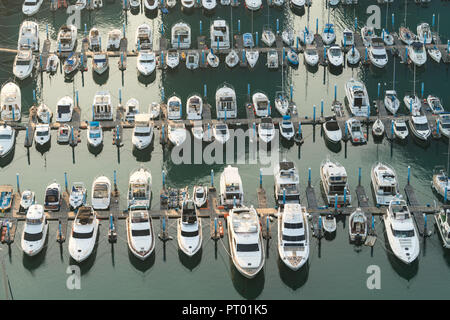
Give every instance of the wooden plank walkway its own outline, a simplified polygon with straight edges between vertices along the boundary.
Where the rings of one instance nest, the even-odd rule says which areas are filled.
[[[432,231],[427,229],[427,219],[426,214],[430,212],[425,212],[420,210],[420,206],[419,202],[416,197],[414,189],[412,185],[408,183],[405,185],[404,189],[407,201],[410,208],[410,212],[413,214],[418,230],[419,234],[422,236],[430,236]]]

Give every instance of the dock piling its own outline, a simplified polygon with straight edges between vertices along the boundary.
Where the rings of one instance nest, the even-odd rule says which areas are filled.
[[[215,170],[211,169],[211,174],[210,172],[211,178],[211,187],[214,187],[214,171]]]
[[[335,199],[334,206],[335,211],[337,211],[338,205],[338,196],[339,195],[335,194],[335,198],[334,201]]]
[[[410,184],[410,180],[411,168],[409,165],[408,168],[407,182],[408,186]]]
[[[260,169],[259,176],[259,185],[261,189],[262,187],[262,180],[263,182],[262,173],[262,169]]]
[[[116,192],[118,191],[117,184],[117,177],[116,170],[114,170],[114,191]]]
[[[308,168],[308,186],[311,186],[311,168]]]
[[[361,167],[359,167],[358,170],[358,186],[362,185],[361,184]]]
[[[20,192],[20,186],[19,177],[19,173],[16,173],[16,178],[17,190],[19,194]]]
[[[198,28],[200,29],[199,32],[201,36],[202,34],[202,20],[200,20],[199,23],[200,27]]]
[[[321,117],[323,118],[324,104],[323,98],[321,101]]]
[[[66,192],[68,192],[68,185],[67,172],[64,172],[65,187]]]

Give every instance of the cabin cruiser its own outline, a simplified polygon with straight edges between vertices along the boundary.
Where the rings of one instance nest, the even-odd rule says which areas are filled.
[[[434,218],[435,218],[436,225],[441,237],[443,243],[443,247],[447,249],[450,249],[450,209],[446,210],[442,208],[439,213],[435,214]]]
[[[399,37],[401,41],[407,45],[411,45],[414,41],[416,38],[416,37],[413,32],[411,32],[408,28],[404,27],[400,27],[399,32]]]
[[[193,200],[198,209],[199,208],[203,207],[206,203],[208,198],[208,191],[206,187],[202,186],[194,186],[193,191]]]
[[[144,23],[139,26],[138,27],[136,31],[135,41],[136,49],[140,51],[141,50],[151,50],[152,48],[152,30],[150,26],[148,24]]]
[[[306,212],[306,208],[297,203],[298,204],[285,204],[283,211],[279,206],[278,213],[278,250],[280,257],[284,264],[294,271],[298,270],[307,262],[309,255],[309,236],[308,213]]]
[[[295,133],[294,126],[291,120],[290,121],[290,116],[283,116],[283,119],[279,124],[280,135],[287,140],[291,140],[294,137]]]
[[[264,26],[263,29],[261,36],[261,41],[266,45],[269,47],[271,47],[275,42],[275,35],[271,27],[269,26]]]
[[[117,29],[114,29],[109,32],[108,33],[107,46],[107,50],[110,51],[116,51],[120,49],[120,41],[122,37],[122,33],[121,30]]]
[[[435,44],[433,47],[429,47],[427,50],[427,51],[430,56],[435,62],[440,63],[442,57],[442,53],[440,51]]]
[[[23,80],[30,76],[33,70],[34,66],[34,58],[31,49],[22,49],[24,50],[19,50],[14,60],[13,67],[13,72],[14,76],[21,80]]]
[[[303,27],[305,28],[301,30],[299,34],[299,40],[305,45],[311,45],[314,40],[314,35],[312,32],[311,33],[307,27]]]
[[[291,65],[295,67],[298,66],[299,62],[299,58],[297,53],[291,48],[287,51],[286,56],[286,58]]]
[[[29,49],[33,51],[39,51],[40,45],[39,31],[39,27],[37,23],[32,21],[27,20],[22,22],[21,26],[20,26],[17,50]]]
[[[303,10],[305,5],[305,0],[289,0],[289,3],[291,8],[299,10]]]
[[[41,145],[42,146],[48,143],[50,140],[51,139],[50,128],[49,124],[37,124],[35,130],[34,135],[34,139],[37,145]]]
[[[355,116],[367,116],[370,104],[368,94],[365,85],[361,82],[352,78],[345,84],[346,97],[351,113]]]
[[[325,137],[329,142],[339,144],[342,138],[342,132],[336,120],[329,120],[324,123],[323,124],[323,128],[325,135]]]
[[[244,195],[242,181],[237,167],[233,167],[229,164],[223,171],[220,177],[220,204],[227,208],[231,208],[237,206],[243,206]]]
[[[93,108],[92,106],[93,112],[92,111],[93,117],[93,121],[112,120],[113,120],[113,108],[111,100],[111,96],[109,92],[107,91],[98,91],[95,95],[93,101]]]
[[[372,134],[377,138],[382,138],[384,133],[385,129],[383,122],[378,118],[374,123],[372,127]]]
[[[261,122],[262,123],[258,124],[258,136],[261,142],[267,144],[271,143],[274,139],[276,135],[275,127],[272,118],[268,116],[261,118]]]
[[[424,44],[431,44],[433,39],[430,27],[428,23],[422,23],[417,26],[417,36],[419,41]]]
[[[189,257],[193,256],[201,249],[202,243],[202,228],[201,219],[199,218],[197,208],[193,200],[188,199],[183,202],[181,210],[181,216],[178,220],[177,225],[177,235],[178,245],[181,251]]]
[[[49,73],[55,73],[57,72],[60,61],[57,55],[52,53],[52,54],[49,55],[47,59],[46,70]]]
[[[42,250],[44,246],[48,231],[48,221],[47,221],[43,206],[38,204],[32,204],[27,212],[25,224],[22,235],[21,241],[21,245],[23,252],[29,256],[34,256]]]
[[[340,47],[336,45],[334,45],[329,48],[327,52],[327,58],[330,63],[333,67],[339,67],[343,66],[343,53]]]
[[[109,62],[108,55],[105,53],[95,53],[92,60],[92,65],[93,71],[100,75],[102,75],[109,67]]]
[[[350,119],[346,121],[347,130],[350,135],[351,142],[354,144],[365,144],[367,141],[366,136],[367,135],[363,132],[361,123],[358,119],[351,118]]]
[[[93,250],[96,243],[99,225],[99,221],[93,207],[87,206],[83,206],[78,209],[77,215],[74,220],[69,240],[69,251],[70,255],[76,262],[81,263],[89,257]]]
[[[371,172],[371,177],[372,185],[375,196],[375,201],[377,205],[389,205],[390,201],[397,197],[397,196],[402,197],[399,193],[399,187],[396,174],[392,168],[385,164],[378,162],[372,167]]]
[[[364,46],[367,47],[369,46],[373,37],[376,37],[376,35],[373,27],[369,26],[363,26],[365,27],[361,28],[361,35],[363,42]]]
[[[361,57],[359,51],[355,49],[354,44],[351,49],[346,56],[346,58],[347,64],[352,65],[357,65],[359,62]]]
[[[154,250],[155,246],[155,236],[153,226],[153,222],[151,216],[148,211],[142,210],[131,210],[126,220],[127,238],[128,246],[133,255],[139,259],[144,260],[150,256]]]
[[[350,215],[349,220],[349,233],[350,241],[357,241],[364,242],[366,239],[368,232],[368,227],[367,218],[363,211],[359,207]]]
[[[262,0],[245,0],[245,7],[250,10],[252,11],[256,11],[259,10],[262,6]]]
[[[105,176],[100,176],[95,178],[92,185],[91,198],[91,202],[93,209],[98,210],[105,210],[109,208],[111,199],[111,183],[109,179]]]
[[[254,68],[258,60],[259,56],[259,51],[254,49],[250,49],[245,51],[245,56],[247,60],[248,65],[250,68]]]
[[[438,122],[439,130],[444,137],[450,138],[450,113],[444,112],[446,113],[440,113],[437,120],[436,121]]]
[[[405,105],[412,115],[420,115],[421,111],[421,102],[417,95],[415,94],[406,94],[403,100]]]
[[[327,159],[321,165],[320,170],[320,174],[323,190],[326,198],[327,204],[331,206],[340,205],[351,205],[351,198],[350,191],[347,179],[346,169],[340,164]]]
[[[228,49],[230,48],[230,44],[229,27],[226,21],[224,20],[214,20],[212,24],[211,23],[210,31],[211,47],[214,48],[212,47],[219,49]]]
[[[167,106],[167,118],[170,120],[178,120],[182,118],[182,104],[181,100],[178,96],[174,95],[168,99]]]
[[[198,95],[193,95],[188,98],[186,105],[187,111],[187,119],[190,120],[201,120],[202,118],[203,105],[202,98]]]
[[[395,137],[399,138],[401,140],[405,140],[407,137],[409,133],[408,128],[405,121],[400,119],[395,119],[397,120],[392,120],[392,128],[395,135]]]
[[[190,70],[194,70],[198,68],[199,66],[199,58],[200,56],[198,52],[196,51],[190,51],[187,53],[186,60],[186,68]]]
[[[149,209],[150,207],[152,179],[151,173],[145,168],[141,168],[130,174],[128,189],[127,205],[128,209]]]
[[[47,211],[59,211],[60,209],[62,198],[62,192],[60,184],[53,182],[47,186],[45,192],[44,209]]]
[[[439,195],[440,196],[445,199],[450,199],[450,179],[444,167],[440,166],[439,166],[434,169],[433,176],[433,178],[431,182],[432,187]]]
[[[343,30],[343,34],[342,45],[345,47],[349,46],[350,47],[354,46],[355,42],[354,41],[354,35],[353,31],[347,28]]]
[[[57,142],[63,144],[63,143],[67,143],[69,142],[72,129],[72,127],[67,124],[61,124],[58,129],[57,134]]]
[[[72,52],[64,62],[64,68],[63,66],[65,76],[69,77],[71,75],[78,70],[80,63],[80,59],[78,55],[73,53]]]
[[[431,131],[429,127],[427,117],[423,115],[414,115],[410,117],[410,119],[409,124],[411,132],[420,140],[424,141],[428,141],[428,140],[431,135]]]
[[[127,102],[125,108],[125,121],[128,122],[134,122],[135,120],[135,116],[139,114],[139,102],[138,100],[134,98],[130,98]]]
[[[254,94],[253,93],[252,99],[253,107],[255,115],[259,117],[265,117],[270,115],[270,102],[268,98],[264,93],[258,92]]]
[[[222,144],[225,144],[230,138],[230,133],[228,127],[229,126],[225,123],[215,123],[213,126],[213,134],[215,141],[217,141]]]
[[[279,91],[281,92],[276,92],[275,97],[275,106],[277,110],[282,116],[286,115],[289,111],[289,98],[287,94],[286,93]]]
[[[387,110],[393,114],[394,115],[396,114],[400,106],[400,102],[397,96],[397,94],[395,90],[387,90],[385,93],[384,103]]]
[[[30,16],[36,14],[39,10],[43,2],[43,0],[25,0],[22,6],[22,11],[24,15]]]
[[[77,28],[73,25],[63,25],[60,29],[57,37],[58,49],[59,50],[63,52],[71,52],[75,49],[77,41]]]
[[[266,65],[268,69],[278,69],[279,65],[279,61],[278,54],[277,50],[271,50],[267,52],[267,61]],[[239,58],[236,55],[237,59]],[[238,59],[237,62],[239,61]],[[234,50],[233,51],[234,53]]]
[[[201,0],[202,4],[202,7],[207,11],[211,11],[215,9],[217,5],[217,1],[215,0]]]
[[[274,168],[274,191],[276,202],[279,206],[291,203],[295,203],[298,204],[300,200],[300,186],[298,170],[297,169],[292,161],[283,160],[276,164]]]
[[[145,10],[150,11],[156,10],[158,7],[158,1],[156,0],[144,0],[144,6]],[[169,4],[168,2],[168,5],[170,8]]]
[[[0,158],[4,158],[5,157],[14,149],[15,141],[15,130],[11,127],[5,124],[3,124],[0,128]]]
[[[160,104],[156,102],[152,102],[149,106],[148,111],[148,113],[150,117],[150,119],[157,119],[159,117],[160,113]]]
[[[217,68],[219,65],[220,61],[218,56],[214,54],[213,49],[210,49],[210,50],[207,56],[207,63],[210,67],[215,68]]]
[[[173,48],[182,49],[188,49],[191,45],[191,29],[189,25],[187,23],[183,22],[179,22],[172,26],[171,33],[171,43]]]
[[[420,251],[420,247],[417,230],[411,214],[405,200],[398,199],[394,199],[389,202],[389,207],[383,218],[385,229],[390,246],[394,255],[406,264],[410,264],[417,259]]]
[[[147,76],[151,74],[155,70],[156,66],[156,61],[154,52],[147,50],[142,50],[138,52],[137,64],[137,68],[138,72],[144,76]]]
[[[185,9],[191,9],[193,8],[195,4],[195,0],[181,0],[182,8]]]
[[[80,207],[86,205],[87,193],[86,187],[85,187],[84,183],[80,182],[74,182],[72,186],[72,187],[69,199],[70,210],[76,210]]]
[[[444,112],[445,111],[439,98],[435,96],[431,95],[428,95],[427,100],[427,102],[433,114],[439,114]]]
[[[65,96],[58,100],[56,108],[56,122],[69,122],[72,120],[72,116],[74,105],[73,99],[69,96]]]
[[[1,120],[6,121],[20,121],[21,117],[21,90],[18,85],[13,82],[8,82],[2,86],[0,93],[1,116]]]
[[[288,28],[284,30],[283,29],[282,35],[282,39],[285,45],[286,44],[288,46],[292,46],[294,43],[295,34],[293,29],[292,28]]]
[[[418,42],[413,42],[412,44],[408,46],[408,56],[411,61],[417,66],[421,66],[425,64],[427,60],[427,53],[423,44],[424,43]]]
[[[87,130],[87,139],[88,145],[94,148],[98,147],[99,146],[103,143],[103,131],[101,126],[99,122],[97,121],[90,121]]]
[[[101,51],[100,34],[98,29],[94,27],[90,29],[89,34],[89,39],[88,37],[89,43],[89,50],[94,51],[92,52]]]
[[[227,220],[228,226],[228,234],[230,254],[235,267],[243,276],[250,279],[255,277],[260,272],[264,265],[265,261],[264,247],[262,242],[262,238],[259,220],[256,210],[252,207],[244,207],[240,208],[235,208],[231,209]]]
[[[139,150],[143,150],[148,147],[151,143],[153,138],[153,134],[154,128],[152,123],[150,123],[150,114],[137,114],[135,117],[134,126],[132,136],[132,143],[134,147]]]
[[[314,67],[318,64],[319,60],[319,56],[317,50],[314,46],[308,45],[310,46],[307,46],[304,52],[304,59],[307,65]]]
[[[368,51],[368,55],[370,60],[373,65],[379,68],[382,68],[386,66],[388,62],[388,58],[384,43],[382,39],[378,37],[373,37],[370,44]]]
[[[175,49],[170,49],[167,51],[166,58],[166,64],[172,69],[176,68],[179,64],[180,60],[179,52]]]
[[[187,132],[185,126],[186,125],[182,122],[173,121],[169,123],[168,128],[168,138],[173,145],[178,146],[182,145],[185,141],[187,137]]]
[[[35,194],[34,192],[29,190],[26,190],[22,192],[21,197],[19,208],[19,212],[24,213],[22,212],[27,212],[31,205],[32,206],[35,202]]]
[[[237,103],[235,90],[229,85],[225,83],[222,87],[217,90],[215,95],[216,105],[216,111],[217,119],[222,119],[226,117],[227,119],[232,118],[237,118]]]
[[[322,33],[322,38],[323,42],[325,45],[329,45],[335,41],[336,37],[333,24],[327,23]]]

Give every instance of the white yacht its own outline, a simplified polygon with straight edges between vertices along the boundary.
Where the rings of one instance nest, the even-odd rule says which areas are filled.
[[[441,236],[442,241],[443,243],[443,247],[447,249],[450,249],[450,209],[444,210],[446,209],[441,209],[441,211],[434,216],[437,228]]]
[[[346,97],[351,113],[355,116],[367,116],[368,111],[370,104],[369,97],[365,85],[361,82],[352,78],[345,84]]]
[[[428,140],[431,135],[431,131],[429,126],[427,117],[423,115],[412,115],[408,123],[411,131],[415,137],[422,141],[428,141]]]
[[[431,95],[428,95],[427,100],[427,102],[433,114],[439,114],[444,112],[445,111],[439,98],[435,96]]]
[[[168,138],[171,143],[176,146],[178,146],[182,145],[185,141],[187,137],[187,131],[184,123],[183,122],[171,121],[168,126]]]
[[[230,138],[230,133],[228,127],[229,126],[225,123],[215,123],[213,126],[213,134],[215,141],[220,142],[218,143],[225,144]]]
[[[145,10],[149,11],[153,11],[157,9],[159,1],[157,0],[144,0],[144,6]],[[169,2],[168,0],[167,2]],[[169,6],[169,3],[168,4]]]
[[[190,70],[194,70],[198,68],[199,66],[200,54],[196,51],[190,51],[187,53],[186,60],[186,68]]]
[[[221,119],[225,118],[225,114],[227,119],[230,118],[237,118],[237,105],[236,94],[234,88],[227,84],[225,84],[217,90],[215,95],[216,105],[216,111],[217,119]]]
[[[346,27],[343,31],[342,36],[343,34],[342,45],[345,47],[350,46],[348,47],[352,47],[355,44],[354,39],[354,35],[353,31],[347,28]]]
[[[319,60],[319,56],[317,50],[314,46],[310,45],[306,47],[306,48],[304,51],[304,59],[307,65],[314,67],[318,64]]]
[[[430,27],[428,23],[422,23],[417,26],[417,36],[419,41],[424,44],[431,44],[433,39]]]
[[[106,72],[107,69],[108,71],[109,65],[109,59],[107,54],[105,53],[97,53],[93,55],[92,64],[93,71],[100,75],[101,75]]]
[[[24,15],[30,16],[36,14],[39,10],[43,2],[43,0],[24,0],[22,7],[22,11]]]
[[[227,208],[231,208],[234,206],[243,206],[244,195],[242,181],[237,167],[233,167],[229,164],[223,171],[220,177],[220,203]]]
[[[37,23],[33,21],[26,20],[22,22],[20,28],[18,41],[17,50],[30,49],[33,51],[39,51],[40,45],[39,31],[39,27]]]
[[[145,168],[141,168],[131,173],[129,180],[127,201],[127,205],[128,209],[142,209],[149,210],[150,206],[152,179],[151,173]]]
[[[19,208],[19,212],[22,213],[27,212],[31,205],[35,204],[35,194],[33,191],[29,190],[26,190],[22,192],[20,202]]]
[[[98,91],[95,95],[93,101],[92,110],[93,120],[96,121],[109,120],[113,120],[113,108],[111,100],[111,96],[109,92],[107,91]]]
[[[300,200],[300,188],[299,175],[297,169],[292,161],[283,160],[276,164],[274,168],[274,193],[277,205],[279,206],[291,203],[294,203],[298,204]]]
[[[148,147],[151,143],[153,138],[154,132],[154,127],[150,120],[150,114],[137,114],[135,117],[135,124],[133,129],[132,138],[132,143],[135,148],[139,150],[143,150]]]
[[[138,52],[137,63],[137,68],[138,72],[144,76],[147,76],[154,72],[154,71],[156,67],[156,60],[154,52],[147,50],[142,50]]]
[[[257,117],[265,117],[270,115],[270,109],[269,111],[270,106],[270,102],[266,94],[265,94],[261,92],[258,92],[254,94],[253,93],[252,100],[254,112]]]
[[[258,216],[256,211],[252,206],[251,208],[244,207],[240,208],[235,208],[231,209],[227,220],[228,228],[228,235],[230,254],[235,267],[245,278],[253,278],[260,272],[264,265],[265,259],[264,249]]]
[[[21,241],[21,246],[24,253],[30,256],[33,256],[37,254],[43,249],[46,239],[48,231],[48,222],[45,215],[43,205],[34,204],[30,206],[26,215],[25,225],[23,231]]]
[[[229,49],[230,47],[230,42],[229,27],[226,21],[224,20],[214,20],[212,24],[211,25],[210,30],[211,48],[225,49]]]
[[[247,60],[248,65],[250,68],[254,68],[259,58],[259,51],[255,49],[248,49],[250,50],[245,50],[245,56]]]
[[[14,149],[15,141],[15,130],[11,127],[5,124],[3,124],[0,128],[0,158],[4,158],[5,157]]]
[[[17,55],[15,57],[13,65],[13,73],[15,77],[21,80],[23,80],[30,76],[33,70],[34,66],[34,58],[31,49],[23,49],[18,51]]]
[[[89,50],[94,51],[92,52],[101,51],[101,42],[100,44],[101,39],[99,31],[97,28],[94,27],[90,29],[89,34],[88,41],[89,39]]]
[[[61,204],[62,200],[62,192],[60,184],[53,182],[46,187],[45,194],[44,205],[44,209],[48,211],[59,211],[60,209]]]
[[[263,27],[263,30],[261,36],[261,40],[266,46],[270,47],[274,44],[276,39],[275,34],[270,26],[267,25]]]
[[[42,146],[48,143],[50,140],[51,139],[50,128],[49,124],[37,124],[35,130],[34,135],[34,139],[37,145],[41,145]]]
[[[279,65],[279,59],[277,50],[271,50],[267,52],[267,60],[266,65],[268,68],[269,69],[278,69]],[[236,53],[236,58],[238,59],[238,57]],[[233,49],[232,52],[235,52]],[[236,60],[238,61],[240,60]]]
[[[362,127],[361,121],[357,120],[359,119],[350,118],[350,119],[346,121],[347,129],[350,136],[350,139],[353,144],[364,144],[367,142],[367,138],[365,133],[363,132]]]
[[[199,218],[197,208],[193,200],[188,199],[183,202],[181,210],[181,216],[178,220],[177,225],[177,235],[178,245],[181,251],[189,257],[193,256],[201,249],[202,243],[202,228],[201,219]]]
[[[295,134],[294,126],[292,121],[290,120],[290,116],[283,116],[283,120],[280,122],[279,123],[279,127],[280,135],[287,140],[291,140],[294,138]]]
[[[208,198],[208,189],[204,186],[194,186],[193,191],[193,200],[198,209],[199,208],[203,207],[206,203]]]
[[[166,58],[166,64],[172,69],[176,68],[179,64],[180,60],[180,56],[178,50],[174,49],[170,49],[167,51]]]
[[[365,27],[361,28],[361,35],[363,42],[364,46],[367,47],[369,46],[373,37],[376,37],[376,35],[373,27],[369,26],[363,26]]]
[[[174,95],[168,99],[167,106],[167,118],[170,120],[178,120],[182,118],[182,104],[181,100],[178,96]]]
[[[78,209],[77,215],[74,220],[71,231],[68,246],[70,255],[76,262],[81,263],[89,257],[93,250],[96,243],[99,224],[99,220],[97,219],[97,215],[93,208],[89,206],[83,206]]]
[[[208,54],[207,57],[207,63],[210,67],[215,68],[217,68],[219,65],[220,61],[218,56],[214,54],[213,50],[211,49]]]
[[[150,119],[156,119],[160,116],[161,108],[160,104],[156,102],[153,102],[149,104],[148,113],[150,117]]]
[[[335,41],[336,37],[336,35],[334,29],[334,25],[329,23],[327,23],[322,33],[322,38],[323,42],[325,45],[329,45]]]
[[[206,11],[211,11],[215,9],[217,5],[217,1],[215,0],[201,0],[203,9],[208,10]]]
[[[64,62],[63,68],[65,76],[69,77],[70,76],[76,72],[79,68],[80,64],[80,58],[77,54],[71,53],[70,54]]]
[[[338,163],[328,159],[321,163],[320,172],[321,182],[326,199],[329,206],[335,206],[337,196],[337,205],[351,205],[351,198],[350,191],[348,183],[348,179],[345,167]]]
[[[141,260],[144,260],[150,256],[154,250],[155,246],[155,236],[153,226],[153,222],[151,217],[148,211],[140,210],[131,210],[126,220],[127,236],[128,247],[134,256]]]
[[[405,201],[400,199],[394,199],[389,202],[389,207],[386,213],[383,217],[383,219],[388,240],[393,254],[405,264],[410,264],[416,260],[420,252],[420,247],[417,230],[411,214]]]
[[[77,28],[73,25],[62,25],[59,31],[57,39],[58,49],[59,50],[63,52],[71,52],[75,49],[77,41]]]
[[[442,54],[436,45],[432,46],[434,47],[429,47],[427,50],[427,51],[429,55],[435,62],[440,63],[440,62],[442,58]]]
[[[101,126],[99,122],[97,121],[92,121],[88,123],[87,134],[87,139],[88,145],[89,145],[94,148],[98,147],[99,146],[103,143],[103,131]]]
[[[105,210],[109,208],[111,199],[111,183],[109,179],[105,176],[100,176],[95,178],[92,185],[91,196],[91,202],[93,209],[98,210]]]
[[[439,166],[434,169],[433,176],[431,183],[432,187],[439,195],[440,196],[445,199],[450,199],[450,179],[444,167],[440,166]]]
[[[301,43],[307,46],[312,45],[312,44],[314,40],[314,34],[306,27],[304,27],[299,33],[299,41],[301,41]],[[294,39],[292,39],[292,44],[290,45],[291,47],[294,43]]]
[[[395,119],[397,120],[392,120],[393,124],[390,124],[393,126],[393,130],[396,138],[400,139],[401,140],[405,140],[407,137],[409,133],[409,131],[406,123],[405,120],[399,119]]]
[[[121,30],[117,29],[114,29],[108,32],[107,46],[107,50],[110,51],[116,51],[120,49],[120,41],[122,37],[122,33]]]
[[[375,196],[375,201],[377,205],[389,205],[390,201],[396,197],[401,196],[399,193],[399,187],[396,174],[392,168],[385,164],[378,162],[372,167],[371,172],[371,177],[372,185]]]
[[[327,50],[327,58],[332,67],[339,67],[343,66],[344,58],[343,52],[342,51],[340,47],[336,45],[332,46]]]
[[[322,127],[325,135],[325,137],[329,142],[339,144],[342,138],[342,132],[336,120],[329,120],[324,123],[323,123]]]
[[[6,121],[20,121],[21,117],[21,91],[18,85],[13,82],[8,82],[2,86],[0,93],[1,118],[1,120]]]
[[[438,114],[438,119],[435,121],[438,122],[439,130],[442,135],[448,138],[450,138],[450,113],[445,112]]]
[[[382,39],[378,37],[373,37],[370,44],[368,51],[368,55],[370,60],[373,65],[379,68],[383,68],[387,65],[388,61],[388,56]]]
[[[256,11],[259,10],[262,6],[262,0],[245,0],[245,7],[250,10],[252,11]]]
[[[289,111],[289,98],[287,94],[284,92],[280,91],[275,93],[275,106],[277,110],[282,116],[286,115]]]
[[[187,111],[186,112],[188,121],[189,120],[202,120],[203,104],[202,98],[198,95],[192,95],[187,99],[186,106]]]
[[[187,23],[183,22],[179,22],[172,26],[171,31],[171,43],[173,48],[182,49],[186,49],[190,48],[191,44],[191,29],[189,25]]]
[[[349,233],[350,241],[359,241],[363,243],[365,240],[367,236],[368,231],[368,227],[367,218],[364,212],[359,207],[350,215],[349,220]]]
[[[403,100],[405,105],[411,114],[412,115],[420,115],[421,113],[421,101],[416,94],[406,94]]]
[[[411,45],[414,41],[416,38],[416,37],[412,31],[405,27],[400,27],[399,30],[399,37],[401,41],[407,45]]]
[[[87,194],[87,190],[83,182],[74,182],[72,186],[72,187],[69,199],[70,210],[76,210],[80,207],[86,205]]]
[[[298,204],[285,204],[283,212],[279,206],[278,213],[278,251],[282,262],[287,266],[294,271],[299,270],[307,261],[309,257],[309,236],[308,213],[306,212],[306,208],[297,203]]]
[[[53,74],[57,72],[60,61],[57,55],[53,53],[49,55],[47,59],[46,70],[48,73],[52,73]]]
[[[140,105],[138,100],[134,98],[130,98],[127,102],[125,106],[125,121],[130,123],[135,121],[135,117],[140,113],[139,110],[139,105]]]
[[[151,50],[152,48],[152,30],[150,26],[145,23],[138,26],[136,32],[135,41],[136,49],[141,50]]]
[[[258,124],[258,136],[261,142],[267,144],[271,143],[272,141],[275,137],[276,133],[274,124],[272,118],[266,116],[261,119],[261,123]]]
[[[39,121],[43,123],[50,123],[53,115],[52,111],[43,103],[42,103],[38,106],[37,111],[37,116]]]
[[[72,98],[69,96],[65,96],[58,100],[56,108],[56,122],[70,122],[72,119],[72,115],[74,106],[74,102]]]
[[[385,94],[384,103],[387,110],[394,115],[396,114],[400,106],[400,102],[397,96],[397,94],[395,90],[386,90]]]
[[[424,43],[418,42],[413,42],[412,44],[408,46],[408,56],[411,61],[417,66],[422,66],[426,63],[427,59],[427,53],[423,44]]]

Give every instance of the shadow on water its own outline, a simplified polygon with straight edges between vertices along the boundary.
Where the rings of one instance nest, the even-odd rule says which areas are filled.
[[[37,144],[35,144],[36,148],[37,151],[43,155],[50,150],[51,144],[51,138],[48,142],[43,145]]]
[[[341,75],[343,73],[343,69],[344,69],[342,66],[338,67],[333,66],[330,64],[328,68],[329,72],[333,75],[336,76]]]
[[[145,16],[146,17],[150,19],[153,19],[157,17],[158,15],[159,10],[146,10],[146,9],[144,6],[143,9]]]
[[[153,143],[152,142],[149,146],[142,150],[140,150],[133,146],[132,153],[133,155],[136,159],[136,161],[141,162],[150,162],[152,157],[152,152],[154,148],[153,145]]]
[[[92,77],[95,83],[99,85],[103,85],[106,84],[109,78],[109,72],[110,68],[108,68],[103,74],[99,75],[97,72],[93,71],[92,72]]]
[[[103,145],[105,144],[101,143],[100,145],[95,147],[89,144],[88,143],[88,148],[89,152],[95,156],[99,155],[103,149]]]
[[[30,256],[24,253],[23,254],[23,260],[22,258],[23,265],[27,270],[32,271],[40,267],[43,262],[44,262],[46,254],[48,243],[48,233],[46,239],[44,243],[44,247],[42,249],[38,254],[34,256]]]
[[[294,271],[285,265],[279,257],[277,260],[279,272],[280,277],[284,284],[290,288],[296,290],[303,286],[307,282],[309,274],[309,261],[298,270]]]
[[[314,65],[316,66],[311,66],[306,63],[303,65],[305,65],[307,72],[313,73],[313,74],[317,72],[319,69],[319,64]]]
[[[341,142],[337,143],[333,143],[328,140],[324,134],[324,139],[326,147],[331,151],[334,153],[339,153],[342,149],[342,144]]]
[[[265,281],[264,268],[252,279],[245,278],[235,267],[230,257],[230,264],[229,262],[230,268],[232,281],[233,285],[236,290],[243,298],[248,299],[256,299],[261,293],[264,287]]]
[[[197,267],[200,264],[202,256],[202,248],[200,248],[200,249],[194,256],[190,257],[185,254],[182,250],[178,249],[178,253],[179,259],[183,266],[190,270],[191,271]]]
[[[392,252],[385,230],[383,230],[385,246],[386,246],[386,252],[388,260],[392,267],[399,276],[409,281],[417,275],[419,263],[419,258],[412,263],[408,265],[399,260]]]
[[[141,260],[134,256],[128,248],[128,255],[130,263],[132,264],[134,268],[142,272],[146,272],[148,270],[154,265],[155,261],[155,252],[153,251],[151,255],[147,258],[145,260]]]
[[[75,261],[71,256],[70,259],[70,265],[77,265],[79,266],[81,271],[81,275],[87,274],[90,270],[94,264],[95,260],[96,260],[98,245],[99,232],[98,231],[96,242],[93,250],[89,257],[84,261],[83,262],[79,262]]]
[[[150,75],[146,76],[145,76],[138,72],[138,81],[146,86],[147,86],[154,82],[156,78],[156,72],[152,72]]]
[[[304,15],[306,11],[305,10],[304,6],[300,8],[301,7],[297,7],[290,5],[289,6],[292,12],[293,13],[298,16],[300,16],[300,17]]]
[[[14,157],[15,151],[15,147],[4,157],[0,158],[0,168],[3,168],[9,165],[12,161]]]

